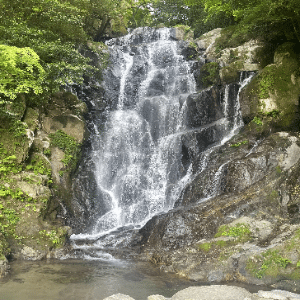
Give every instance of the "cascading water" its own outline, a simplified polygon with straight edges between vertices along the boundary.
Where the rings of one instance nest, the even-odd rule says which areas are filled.
[[[97,124],[92,137],[92,151],[90,157],[95,186],[94,199],[87,199],[86,202],[94,201],[94,225],[84,234],[73,235],[74,248],[80,248],[77,241],[85,239],[94,241],[102,237],[102,242],[97,241],[99,247],[111,242],[114,236],[109,234],[120,228],[130,226],[134,228],[142,226],[155,215],[172,209],[184,187],[193,175],[192,166],[190,159],[184,160],[184,138],[189,135],[197,136],[195,144],[187,152],[193,152],[192,148],[207,149],[228,140],[242,124],[239,109],[238,99],[229,99],[229,87],[227,87],[221,102],[221,118],[197,128],[190,128],[187,124],[187,97],[196,92],[195,80],[191,70],[192,61],[188,62],[181,53],[188,43],[175,40],[175,29],[163,29],[139,28],[124,37],[110,40],[107,44],[109,48],[112,64],[103,78],[107,97],[111,98],[112,108],[107,113],[105,124],[101,130]],[[206,162],[210,149],[202,155],[204,159],[202,169],[206,169]],[[206,135],[211,133],[212,137],[209,143]],[[205,137],[202,146],[200,141],[203,134]],[[97,201],[102,204],[97,206]],[[88,195],[88,191],[83,195]]]

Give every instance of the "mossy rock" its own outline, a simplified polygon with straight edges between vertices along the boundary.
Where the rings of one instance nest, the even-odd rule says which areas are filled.
[[[2,147],[6,150],[9,155],[15,155],[16,157],[15,163],[19,164],[24,161],[28,156],[28,154],[31,144],[32,141],[28,138],[27,133],[27,128],[26,123],[24,123],[20,122],[20,126],[18,127],[20,131],[15,130],[14,128],[6,129],[0,129],[0,134],[1,138],[0,143],[2,143]]]
[[[46,108],[48,112],[47,114],[48,116],[52,116],[61,115],[65,113],[71,113],[76,115],[80,115],[87,112],[87,109],[86,104],[79,100],[77,96],[71,93],[72,92],[61,91],[61,92],[54,93],[51,100],[48,104]]]
[[[39,122],[39,112],[36,110],[31,108],[27,108],[24,117],[24,121],[28,126],[29,129],[33,131],[35,131],[37,129]]]
[[[202,88],[206,88],[212,85],[217,84],[219,83],[220,79],[219,74],[219,70],[220,68],[218,63],[216,62],[209,62],[211,63],[204,64],[200,69],[199,77],[197,79],[198,86],[199,86]]]
[[[244,66],[243,62],[240,60],[238,60],[226,66],[221,69],[220,70],[220,78],[222,82],[222,83],[227,84],[233,83],[239,81],[240,71],[242,71]]]
[[[5,260],[8,255],[9,255],[10,251],[9,245],[6,239],[2,233],[0,231],[0,260]]]
[[[299,62],[297,55],[293,52],[287,52],[286,50],[294,47],[291,44],[285,45],[279,47],[276,56],[276,60],[279,64],[272,64],[267,66],[262,70],[258,74],[242,92],[240,98],[243,117],[249,120],[260,113],[263,114],[268,114],[275,110],[279,112],[278,118],[275,121],[277,128],[287,129],[291,127],[295,122],[298,110],[300,90],[300,85]]]
[[[287,42],[279,46],[276,50],[274,54],[274,63],[277,64],[282,64],[286,63],[289,64],[291,59],[299,62],[300,56],[297,48],[300,46],[296,44],[291,42]]]

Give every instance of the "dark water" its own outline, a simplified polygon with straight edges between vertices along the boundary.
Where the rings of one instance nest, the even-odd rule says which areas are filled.
[[[107,262],[99,261],[69,260],[59,261],[49,261],[32,262],[28,261],[16,261],[11,263],[12,270],[6,278],[0,280],[0,300],[32,300],[36,299],[43,300],[76,300],[80,299],[92,300],[96,299],[101,300],[113,294],[120,293],[129,295],[136,300],[146,300],[149,295],[158,294],[162,295],[166,297],[170,297],[178,291],[193,285],[200,285],[199,283],[188,281],[170,274],[166,274],[150,264],[146,263],[142,263],[118,261],[111,261]],[[251,292],[256,292],[260,289],[268,289],[268,288],[246,285],[238,285],[246,288]]]

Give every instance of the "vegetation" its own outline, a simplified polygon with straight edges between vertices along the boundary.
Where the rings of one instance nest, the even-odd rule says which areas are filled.
[[[219,227],[218,231],[215,236],[216,237],[224,236],[233,237],[237,238],[239,241],[245,241],[250,239],[251,237],[251,232],[249,226],[246,224],[241,224],[239,223],[234,226],[223,225]]]
[[[264,277],[265,276],[275,277],[279,274],[280,270],[286,268],[291,262],[290,260],[284,257],[280,254],[279,250],[268,250],[265,252],[260,256],[257,256],[252,259],[249,259],[248,263],[247,264],[247,268],[255,277],[260,278]]]
[[[242,145],[248,144],[248,142],[250,141],[246,140],[244,141],[243,141],[233,144],[230,145],[230,147],[236,148],[241,146]]]
[[[61,130],[58,130],[56,133],[48,135],[51,139],[51,145],[55,146],[59,148],[64,151],[65,155],[64,159],[62,161],[66,167],[69,166],[72,168],[75,166],[77,161],[79,157],[80,150],[80,146],[73,137],[70,136],[65,133]]]

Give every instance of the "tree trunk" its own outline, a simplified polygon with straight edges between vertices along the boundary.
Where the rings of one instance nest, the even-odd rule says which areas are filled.
[[[94,40],[95,41],[99,42],[100,41],[103,39],[103,36],[106,29],[110,23],[110,18],[106,17],[104,17],[101,23],[101,25],[98,29],[95,35]]]

